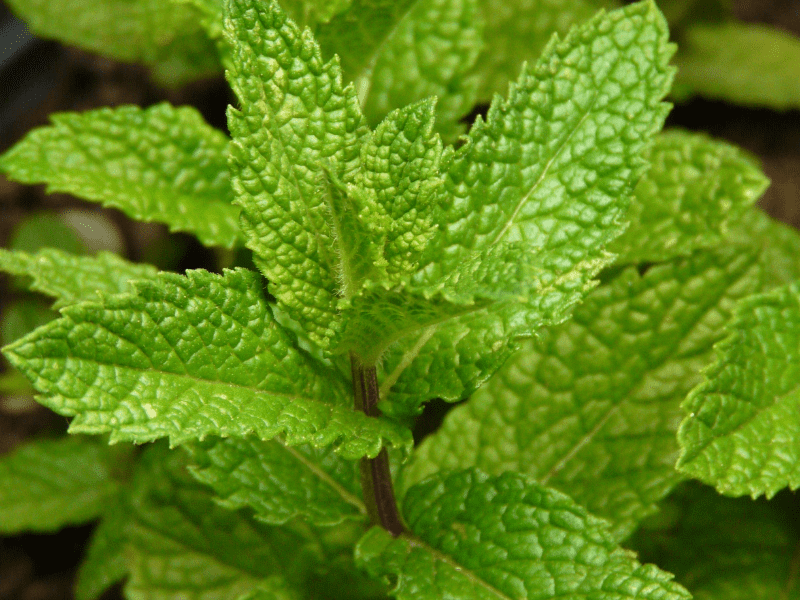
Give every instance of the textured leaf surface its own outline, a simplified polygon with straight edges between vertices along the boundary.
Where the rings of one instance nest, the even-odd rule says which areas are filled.
[[[72,432],[111,433],[112,441],[126,440],[142,442],[168,436],[174,445],[209,435],[244,436],[253,433],[266,440],[283,433],[288,444],[334,445],[345,457],[376,456],[384,441],[402,447],[411,441],[409,431],[385,420],[369,418],[351,409],[347,382],[297,349],[294,339],[274,322],[264,299],[259,277],[251,271],[235,270],[222,277],[203,271],[189,271],[186,277],[162,272],[158,281],[138,282],[136,295],[108,296],[102,304],[86,303],[64,308],[62,317],[6,348],[6,357],[29,378],[44,396],[40,401],[62,415],[76,415],[71,424]]]
[[[566,496],[519,474],[509,473],[493,478],[473,469],[434,478],[409,490],[404,502],[404,513],[409,526],[417,537],[406,535],[393,539],[384,529],[371,529],[357,546],[357,558],[375,576],[390,576],[398,581],[391,594],[400,600],[477,599],[485,600],[518,598],[528,600],[558,598],[577,600],[587,598],[668,600],[691,597],[684,589],[670,581],[672,577],[651,565],[641,566],[631,554],[616,545],[604,521],[592,516]]]
[[[673,515],[669,528],[662,530],[642,529],[631,542],[644,559],[655,562],[676,575],[676,579],[691,591],[695,600],[800,600],[800,581],[796,578],[800,564],[800,536],[796,520],[796,499],[790,495],[780,496],[771,501],[727,498],[717,495],[711,488],[691,486],[670,497],[665,503],[665,511]]]
[[[85,300],[97,299],[97,293],[113,294],[133,291],[131,280],[151,280],[156,278],[158,271],[152,265],[131,263],[113,253],[101,252],[95,257],[73,255],[56,249],[46,248],[35,254],[18,251],[11,252],[0,248],[0,270],[14,275],[32,277],[30,289],[55,298],[54,309]]]
[[[367,515],[360,493],[358,462],[342,460],[329,449],[319,449],[308,446],[289,447],[277,440],[265,442],[256,439],[212,438],[203,442],[187,445],[192,457],[191,472],[200,481],[210,486],[223,506],[234,509],[249,507],[253,509],[257,519],[270,524],[282,524],[300,515],[312,524],[331,525],[346,519],[362,519]]]
[[[484,47],[476,66],[480,76],[480,100],[489,101],[495,93],[505,94],[509,83],[516,79],[524,62],[534,62],[554,33],[565,35],[571,27],[589,19],[601,8],[617,7],[619,3],[611,0],[479,0],[480,13],[485,23]]]
[[[673,130],[656,137],[652,147],[646,151],[645,156],[651,166],[636,187],[629,217],[631,224],[624,234],[611,244],[610,250],[618,254],[617,263],[660,262],[679,256],[689,255],[694,250],[718,245],[727,234],[730,225],[742,219],[749,206],[757,200],[769,184],[769,180],[744,152],[729,144],[711,139],[705,135]]]
[[[234,49],[228,78],[240,102],[241,110],[229,109],[228,121],[232,135],[231,168],[237,204],[243,208],[242,224],[257,264],[270,281],[270,290],[286,313],[305,327],[313,341],[324,345],[336,316],[336,239],[326,216],[328,209],[320,185],[324,162],[331,164],[345,184],[350,182],[359,157],[358,139],[368,132],[352,86],[343,88],[338,60],[325,63],[309,30],[301,30],[287,18],[275,1],[232,0],[226,4],[226,37]]]
[[[231,247],[241,239],[238,220],[239,209],[233,206],[226,163],[228,141],[224,134],[211,128],[194,108],[176,108],[165,103],[147,109],[125,106],[113,109],[105,108],[80,114],[65,113],[52,116],[53,125],[35,130],[0,158],[0,169],[12,179],[26,183],[47,183],[48,191],[65,192],[121,210],[134,219],[167,223],[172,230],[193,233],[205,244]]]
[[[540,331],[538,340],[527,342],[466,404],[450,411],[441,429],[421,444],[403,474],[407,486],[438,470],[475,466],[496,475],[508,470],[520,471],[569,494],[595,514],[612,520],[615,536],[622,540],[683,477],[673,467],[679,451],[675,435],[681,416],[680,403],[700,378],[699,369],[710,362],[712,345],[724,335],[723,327],[737,299],[760,290],[763,274],[755,254],[737,247],[695,255],[691,258],[651,268],[642,278],[633,268],[622,272],[616,279],[592,292],[567,323]]]
[[[8,4],[38,36],[57,40],[124,61],[144,62],[155,67],[155,76],[164,83],[177,86],[188,80],[217,73],[220,67],[214,48],[198,25],[195,13],[189,7],[162,0],[104,0],[88,3],[78,0],[10,0]]]
[[[676,57],[678,72],[676,79],[676,91],[680,97],[695,94],[751,106],[761,106],[780,109],[800,108],[800,39],[785,32],[759,24],[730,22],[720,25],[697,25],[688,29],[680,52]]]
[[[127,488],[122,488],[106,502],[100,522],[94,531],[85,555],[78,571],[75,586],[75,600],[95,600],[112,585],[122,580],[129,573],[129,566],[126,554],[127,532],[131,517],[131,512],[126,499]]]
[[[687,415],[677,435],[683,451],[677,467],[685,473],[717,487],[720,492],[729,495],[773,496],[779,489],[800,487],[800,358],[800,282],[742,301],[728,330],[733,334],[715,347],[716,362],[703,373],[705,381],[692,391],[682,406]]]
[[[732,225],[728,238],[737,243],[752,245],[761,249],[760,262],[765,266],[765,270],[770,281],[770,288],[789,283],[800,278],[800,232],[796,229],[771,218],[761,210],[754,209],[747,212],[739,222]]]
[[[558,302],[547,302],[551,323],[564,319],[570,307],[591,287],[591,280],[609,259],[602,248],[622,231],[621,223],[628,206],[629,195],[645,164],[640,156],[645,141],[661,127],[667,108],[661,101],[672,75],[667,63],[672,51],[665,25],[654,4],[646,2],[601,15],[549,45],[534,67],[523,72],[506,99],[495,100],[486,121],[478,120],[469,134],[469,142],[456,152],[445,185],[452,198],[439,213],[440,233],[427,251],[430,279],[459,267],[474,251],[482,251],[500,242],[519,243],[540,271],[543,281],[561,281],[567,289],[560,289]],[[472,315],[418,335],[390,349],[383,361],[387,378],[393,385],[388,400],[400,405],[438,396],[450,400],[466,397],[501,364],[513,345],[511,337],[530,334],[542,319],[527,319],[525,304],[513,303],[491,314]],[[532,317],[539,317],[540,304],[531,306]],[[421,387],[420,380],[432,383]]]
[[[37,531],[52,531],[64,526],[85,523],[95,518],[102,512],[104,504],[117,488],[112,476],[112,453],[107,446],[85,438],[67,437],[62,439],[34,441],[19,447],[11,453],[0,458],[0,532],[7,534],[30,530]]]

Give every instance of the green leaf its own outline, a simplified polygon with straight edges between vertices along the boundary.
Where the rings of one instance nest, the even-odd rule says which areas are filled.
[[[761,290],[764,275],[754,252],[737,247],[695,254],[683,260],[652,267],[642,277],[632,267],[590,294],[566,324],[541,330],[538,339],[529,341],[465,404],[447,414],[442,428],[419,446],[402,474],[407,486],[439,470],[475,466],[495,475],[511,469],[534,476],[537,480],[569,494],[595,514],[610,519],[616,539],[624,539],[683,476],[673,468],[679,452],[675,435],[680,417],[680,403],[700,379],[699,369],[710,362],[713,344],[724,336],[723,326],[737,299]]]
[[[694,94],[750,106],[761,106],[783,110],[800,108],[800,39],[788,33],[764,25],[734,21],[718,25],[695,25],[686,31],[675,62],[678,67],[676,83],[677,98],[683,99]]]
[[[300,26],[311,26],[318,23],[325,23],[329,21],[338,14],[348,9],[353,0],[281,0],[281,4],[291,18]]]
[[[57,40],[124,61],[146,63],[154,68],[154,74],[159,81],[175,87],[189,80],[218,73],[220,67],[214,47],[198,26],[195,12],[188,7],[165,0],[103,0],[87,3],[82,0],[9,0],[8,4],[36,35]]]
[[[11,252],[0,248],[0,270],[15,275],[32,277],[32,282],[29,286],[31,290],[56,298],[53,308],[59,308],[85,300],[98,298],[97,294],[113,294],[133,291],[131,282],[135,280],[154,280],[158,272],[152,265],[132,263],[112,253],[101,252],[95,257],[73,255],[53,248],[45,248],[34,254],[18,251]]]
[[[320,189],[324,161],[333,166],[343,183],[351,183],[359,157],[359,139],[368,132],[352,86],[343,87],[338,61],[323,62],[320,51],[309,30],[301,30],[283,14],[276,1],[230,0],[226,6],[226,37],[234,50],[228,78],[241,104],[241,110],[229,109],[228,119],[233,138],[230,163],[237,204],[243,208],[242,224],[256,263],[270,281],[270,291],[278,300],[279,308],[305,327],[311,340],[324,347],[336,319],[337,279],[336,238],[327,219],[325,195]]]
[[[704,381],[693,390],[683,405],[686,416],[678,432],[682,452],[677,468],[686,474],[713,485],[723,494],[736,496],[748,494],[754,497],[764,493],[769,498],[785,486],[795,490],[800,484],[800,395],[800,281],[768,293],[744,299],[737,308],[733,322],[727,327],[732,334],[715,348],[716,361],[704,373]]]
[[[230,184],[225,161],[228,142],[224,134],[211,128],[193,107],[175,108],[165,103],[146,109],[130,106],[113,109],[105,108],[80,114],[64,113],[51,116],[52,126],[36,129],[0,158],[0,167],[11,179],[31,184],[47,182],[49,192],[65,192],[121,210],[134,219],[167,223],[173,231],[193,232],[204,244],[231,247],[240,241],[238,209],[231,204]]]
[[[400,600],[437,600],[441,598],[456,598],[463,600],[520,598],[528,600],[601,598],[610,600],[637,599],[668,600],[691,597],[682,587],[670,581],[672,576],[651,565],[640,565],[631,553],[617,546],[609,532],[606,522],[591,515],[565,495],[547,488],[520,474],[506,473],[498,477],[490,477],[475,469],[436,477],[410,489],[404,501],[404,513],[409,526],[416,536],[404,534],[395,539],[384,530],[376,527],[369,531],[356,548],[357,560],[374,576],[388,576],[397,582],[391,594]]]
[[[87,248],[73,229],[64,222],[58,215],[50,213],[36,213],[23,219],[15,228],[8,245],[9,249],[33,253],[45,247],[53,247],[72,254],[82,255],[87,253]]]
[[[256,519],[271,524],[282,524],[299,516],[316,525],[333,525],[345,519],[364,519],[366,510],[360,495],[358,462],[342,460],[329,449],[318,449],[307,445],[288,447],[278,439],[266,442],[254,439],[211,438],[205,441],[187,445],[192,459],[189,470],[200,481],[213,489],[221,506],[233,509],[249,507],[254,510]]]
[[[632,188],[646,166],[640,155],[648,139],[661,127],[668,107],[660,101],[668,87],[672,71],[667,65],[672,49],[663,19],[650,1],[598,16],[570,33],[564,41],[553,40],[533,69],[525,69],[506,99],[496,99],[485,122],[479,119],[452,161],[445,186],[451,197],[436,216],[441,231],[427,247],[426,277],[433,282],[499,242],[520,243],[545,284],[558,281],[563,288],[547,299],[538,298],[530,308],[519,301],[492,308],[493,314],[475,313],[418,334],[389,349],[384,359],[385,379],[381,389],[389,410],[405,411],[434,396],[456,401],[470,394],[503,363],[515,346],[514,336],[531,335],[542,322],[541,305],[547,306],[545,322],[563,321],[572,305],[592,286],[592,279],[611,258],[602,248],[620,233]]]
[[[771,218],[765,213],[758,209],[754,209],[747,212],[739,222],[732,224],[728,238],[737,243],[752,245],[761,249],[760,259],[770,280],[770,288],[789,283],[800,278],[800,262],[798,258],[800,254],[800,233],[794,228]]]
[[[323,571],[328,558],[322,545],[308,529],[299,524],[294,527],[270,527],[257,523],[241,512],[232,512],[216,505],[206,488],[189,477],[179,453],[154,449],[145,456],[131,496],[133,520],[130,530],[131,573],[125,591],[130,600],[176,600],[188,598],[195,600],[237,600],[249,593],[267,589],[274,594],[267,598],[309,599],[314,583],[314,571]]]
[[[0,342],[8,344],[26,335],[38,327],[56,318],[57,314],[35,299],[26,299],[12,302],[5,306],[0,318]],[[0,254],[0,265],[2,265],[2,254]]]
[[[769,185],[769,180],[744,152],[729,144],[714,140],[705,135],[673,130],[656,137],[652,147],[645,152],[645,157],[651,166],[636,187],[629,217],[631,225],[625,233],[611,244],[609,250],[619,254],[617,263],[659,262],[690,254],[695,250],[719,245],[727,235],[730,225],[741,220],[750,205],[756,201]]]
[[[365,116],[372,125],[376,125],[392,110],[434,96],[438,98],[436,109],[436,129],[448,139],[454,139],[464,128],[457,121],[470,111],[476,102],[477,80],[472,71],[482,47],[482,22],[478,9],[478,0],[416,0],[405,15],[392,29],[389,36],[377,47],[368,64],[358,72],[344,71],[355,79]],[[351,47],[361,52],[360,46],[334,45],[333,50],[346,55]]]
[[[6,355],[45,396],[39,401],[66,417],[76,415],[70,426],[72,432],[110,433],[112,441],[130,440],[139,443],[167,436],[175,445],[210,435],[245,436],[253,433],[266,440],[283,433],[287,444],[333,445],[345,457],[375,456],[384,443],[406,448],[411,439],[408,430],[383,419],[369,418],[351,409],[347,382],[297,348],[294,338],[275,323],[266,304],[258,274],[240,269],[219,276],[203,271],[189,271],[185,277],[169,273],[160,274],[158,280],[137,282],[137,295],[104,296],[102,304],[87,302],[62,309],[63,317],[4,349]]]
[[[476,65],[480,79],[479,98],[487,102],[497,93],[505,94],[511,81],[515,80],[524,62],[535,62],[554,33],[565,35],[573,25],[577,25],[591,18],[601,8],[616,8],[620,3],[614,0],[479,0],[480,13],[485,23],[484,34],[485,45]]]
[[[107,500],[100,522],[94,531],[84,558],[78,570],[75,586],[75,600],[95,600],[108,588],[124,578],[130,572],[126,552],[127,532],[131,517],[131,512],[126,499],[127,488],[123,487]]]
[[[772,501],[724,498],[718,495],[710,487],[686,486],[667,500],[664,509],[673,515],[670,526],[664,530],[642,529],[631,542],[646,560],[652,560],[675,575],[692,593],[695,600],[800,600],[800,582],[796,579],[800,562],[800,535],[796,523],[796,499],[790,495],[778,497]]]
[[[92,520],[102,513],[105,504],[118,487],[112,476],[115,454],[106,446],[95,441],[78,437],[66,437],[55,440],[39,440],[22,445],[0,459],[0,533],[9,534],[29,530],[47,532],[69,525],[81,524]]]

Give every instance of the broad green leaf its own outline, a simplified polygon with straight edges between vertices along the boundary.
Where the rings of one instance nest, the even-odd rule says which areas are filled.
[[[485,23],[484,34],[484,47],[475,67],[480,77],[479,98],[487,102],[497,93],[505,94],[509,83],[517,78],[520,69],[525,62],[534,62],[554,33],[565,35],[573,25],[577,25],[591,18],[601,8],[616,8],[620,3],[615,0],[479,0],[480,13]]]
[[[78,570],[75,586],[75,600],[96,600],[108,588],[124,578],[130,572],[126,554],[127,532],[131,517],[131,512],[126,499],[128,488],[124,487],[106,501],[100,522],[94,531],[82,562]]]
[[[441,229],[428,248],[426,273],[432,281],[463,264],[473,252],[484,251],[499,242],[519,243],[539,270],[542,280],[568,283],[568,293],[559,293],[559,302],[548,302],[548,322],[558,322],[591,286],[592,279],[611,259],[603,247],[622,232],[630,194],[645,165],[641,155],[647,141],[661,127],[668,107],[660,101],[668,87],[672,71],[667,65],[672,49],[663,19],[650,1],[600,15],[570,33],[563,41],[554,39],[535,66],[524,71],[505,99],[496,99],[485,122],[479,118],[452,162],[445,185],[451,198],[436,215]],[[497,369],[515,346],[514,336],[531,335],[542,319],[528,318],[526,304],[515,302],[492,308],[493,314],[476,313],[422,332],[389,349],[384,359],[384,396],[400,413],[434,396],[456,401],[470,394]],[[541,316],[536,305],[529,307],[533,316]]]
[[[411,441],[408,430],[382,419],[369,418],[351,409],[347,382],[297,348],[294,338],[274,322],[264,298],[260,277],[252,272],[240,269],[219,276],[203,271],[189,271],[185,277],[169,273],[160,274],[158,280],[137,282],[136,293],[104,297],[102,304],[87,302],[62,309],[62,317],[6,348],[5,354],[33,383],[44,396],[39,401],[61,414],[72,417],[71,432],[110,433],[112,442],[127,440],[140,443],[168,436],[174,445],[212,435],[241,437],[253,433],[265,440],[284,433],[287,444],[333,445],[345,457],[375,456],[385,442],[402,448]]]
[[[343,87],[337,59],[325,63],[309,29],[302,31],[286,17],[275,0],[230,0],[226,5],[225,31],[229,43],[234,49],[228,78],[242,108],[229,110],[228,119],[233,140],[230,165],[237,204],[243,208],[242,224],[256,263],[270,281],[270,292],[278,299],[279,308],[304,327],[313,341],[324,347],[336,318],[337,279],[337,241],[328,221],[325,196],[319,188],[325,161],[337,170],[337,175],[346,184],[351,183],[359,158],[359,139],[368,132],[352,86]]]
[[[46,183],[48,191],[65,192],[121,210],[134,219],[167,223],[172,230],[193,233],[205,244],[231,248],[241,240],[238,221],[239,210],[231,204],[230,183],[226,167],[227,137],[204,122],[200,114],[193,108],[160,104],[147,109],[125,106],[113,109],[105,108],[80,114],[64,113],[51,116],[53,125],[36,129],[0,158],[0,169],[12,179],[26,183]]]
[[[266,442],[254,439],[211,438],[207,441],[186,445],[191,455],[190,472],[200,481],[213,489],[219,503],[227,508],[235,509],[249,507],[253,509],[256,519],[271,524],[282,524],[300,515],[311,523],[319,525],[333,525],[347,519],[364,519],[367,511],[360,496],[358,462],[342,460],[329,449],[320,449],[305,445],[292,447],[287,446],[277,439]]]
[[[800,340],[800,281],[768,293],[744,299],[737,308],[733,322],[727,327],[731,335],[715,347],[716,362],[704,371],[704,381],[691,392],[683,406],[686,416],[678,432],[682,453],[678,462],[678,470],[713,485],[723,494],[736,496],[748,494],[754,497],[764,493],[768,498],[784,487],[800,488]]]
[[[616,545],[606,522],[591,515],[565,495],[547,488],[520,474],[509,473],[492,478],[475,469],[435,477],[410,489],[403,503],[405,518],[413,533],[393,538],[384,530],[376,527],[368,532],[356,549],[357,559],[374,576],[389,577],[397,583],[390,593],[400,600],[438,600],[442,598],[465,600],[514,599],[530,600],[603,598],[609,600],[637,599],[672,600],[692,598],[685,590],[671,580],[672,576],[651,565],[640,565],[632,554]]]
[[[611,244],[609,249],[618,254],[617,263],[661,262],[675,257],[689,255],[695,250],[719,245],[728,232],[730,225],[741,220],[751,204],[755,202],[769,185],[769,180],[744,152],[729,144],[714,140],[705,135],[673,130],[656,137],[654,144],[644,154],[651,166],[636,186],[629,216],[631,224],[628,230]]]
[[[391,31],[391,35],[380,45],[368,66],[354,75],[365,116],[372,125],[378,124],[391,110],[434,96],[438,98],[436,109],[436,128],[449,140],[455,138],[464,129],[457,121],[472,109],[476,101],[477,79],[472,72],[482,46],[482,21],[478,8],[479,0],[416,0],[406,14]],[[347,45],[340,47],[333,46],[334,51],[347,53]]]
[[[682,99],[695,94],[751,106],[761,106],[783,110],[800,108],[800,39],[788,33],[759,24],[735,22],[728,22],[720,25],[696,25],[687,29],[675,61],[677,69],[675,96]]]
[[[24,531],[52,531],[67,525],[81,524],[96,518],[103,510],[104,504],[118,488],[113,476],[115,452],[94,440],[77,437],[66,437],[54,440],[39,440],[22,445],[0,458],[0,533],[9,534]]]
[[[33,278],[29,289],[56,298],[53,308],[59,308],[85,300],[98,299],[97,293],[113,294],[133,291],[131,280],[154,280],[158,272],[152,265],[132,263],[112,253],[101,252],[95,257],[73,255],[53,248],[45,248],[34,254],[18,251],[11,252],[0,248],[0,270],[15,275]]]
[[[761,261],[770,280],[770,287],[776,287],[800,279],[800,234],[796,229],[778,221],[774,220],[758,209],[749,210],[737,223],[732,224],[728,238],[737,243],[753,245],[761,249]]]
[[[663,509],[673,515],[670,528],[664,530],[642,529],[632,540],[633,546],[644,559],[653,561],[676,575],[676,579],[690,590],[696,600],[800,600],[800,582],[797,578],[800,561],[798,550],[800,535],[796,522],[796,498],[790,495],[776,498],[772,501],[727,498],[719,496],[710,487],[686,486],[667,500]]]
[[[684,476],[673,469],[679,451],[675,435],[681,416],[680,403],[701,378],[698,371],[711,361],[712,345],[724,336],[723,328],[737,299],[761,290],[764,275],[755,253],[744,248],[734,248],[698,253],[687,259],[652,267],[642,277],[632,267],[590,294],[565,324],[540,330],[538,339],[527,342],[467,403],[449,412],[441,429],[420,445],[403,473],[406,486],[440,470],[475,466],[495,475],[510,470],[532,475],[539,481],[569,494],[595,514],[611,520],[616,539],[624,538]]]
[[[195,78],[216,74],[220,68],[214,47],[197,24],[196,14],[188,7],[166,0],[100,0],[89,3],[79,0],[8,0],[9,7],[22,18],[34,33],[41,37],[54,39],[123,61],[143,62],[154,68],[154,74],[161,83],[176,86]]]

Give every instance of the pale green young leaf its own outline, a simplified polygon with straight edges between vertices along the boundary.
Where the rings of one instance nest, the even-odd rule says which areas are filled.
[[[336,238],[328,221],[326,203],[320,185],[324,161],[334,166],[343,183],[350,184],[359,161],[359,141],[368,131],[352,86],[344,88],[337,59],[325,63],[310,30],[301,30],[287,18],[275,0],[230,0],[226,5],[225,31],[233,51],[228,78],[242,108],[229,110],[228,119],[233,138],[230,163],[237,204],[243,208],[242,224],[256,263],[269,280],[271,293],[278,299],[280,309],[303,326],[313,341],[324,346],[336,319],[336,300],[338,295]]]
[[[475,469],[435,477],[410,489],[403,504],[405,518],[412,532],[393,539],[385,530],[375,527],[367,533],[356,549],[357,560],[374,576],[389,577],[397,583],[390,593],[399,600],[435,600],[451,598],[462,600],[519,599],[529,600],[602,598],[609,600],[674,600],[691,598],[689,593],[671,580],[672,576],[651,565],[641,565],[631,553],[616,545],[606,522],[593,516],[562,493],[547,488],[517,472],[490,477]]]
[[[370,65],[356,76],[360,100],[366,117],[372,125],[378,124],[391,110],[434,96],[439,99],[436,106],[436,129],[449,140],[454,139],[464,128],[457,121],[470,111],[476,102],[477,79],[472,72],[482,46],[482,20],[478,10],[478,0],[416,0],[406,14],[396,25],[387,39],[381,44]],[[333,51],[347,53],[348,47],[333,46]]]
[[[67,525],[81,524],[92,520],[102,513],[105,504],[118,488],[113,476],[115,454],[108,446],[87,438],[69,436],[61,439],[35,441],[22,445],[0,458],[0,533],[7,534],[29,531],[52,531]]]
[[[589,294],[566,324],[541,330],[536,340],[528,341],[466,404],[449,412],[441,429],[420,444],[403,474],[405,486],[441,469],[477,467],[495,475],[512,469],[568,493],[593,513],[611,520],[615,537],[622,540],[642,518],[656,510],[656,504],[684,477],[673,468],[679,452],[675,435],[680,417],[680,403],[701,378],[698,371],[711,360],[712,345],[724,336],[723,328],[737,299],[761,290],[764,275],[755,253],[742,247],[698,253],[687,259],[652,267],[643,277],[631,268]]]
[[[251,438],[211,438],[205,441],[186,445],[191,456],[190,471],[195,478],[212,488],[218,502],[227,508],[236,509],[246,507],[253,509],[256,519],[271,524],[282,524],[297,517],[302,517],[311,523],[319,525],[333,525],[347,519],[365,519],[366,510],[360,495],[358,462],[342,460],[328,448],[316,448],[306,445],[288,447],[279,439],[264,441]]]
[[[93,533],[82,562],[79,567],[75,584],[75,600],[96,600],[107,588],[120,581],[128,574],[129,568],[126,554],[127,532],[131,517],[131,512],[126,499],[128,487],[122,487],[106,501],[100,521]]]
[[[160,104],[147,109],[125,106],[113,109],[105,108],[84,113],[62,113],[51,117],[53,125],[36,129],[0,158],[0,169],[11,179],[31,184],[46,183],[48,191],[65,192],[121,210],[134,219],[167,223],[172,230],[192,233],[205,244],[230,248],[242,240],[238,219],[239,209],[233,206],[226,160],[228,140],[225,135],[209,126],[195,109],[187,107],[176,108],[168,104]]]
[[[644,560],[653,561],[676,575],[677,580],[686,586],[697,600],[800,600],[800,580],[796,577],[800,566],[800,534],[796,522],[796,499],[790,495],[777,497],[773,501],[726,498],[716,494],[712,488],[686,485],[665,501],[663,510],[671,515],[669,528],[660,529],[643,528],[630,542]]]
[[[629,196],[645,165],[640,155],[647,141],[661,126],[668,107],[661,102],[673,73],[667,63],[672,52],[665,24],[653,2],[644,2],[598,16],[570,33],[564,41],[553,40],[535,66],[524,71],[506,99],[496,99],[485,122],[479,119],[449,168],[446,187],[451,198],[436,216],[441,229],[427,249],[426,274],[432,282],[466,261],[472,252],[482,252],[499,242],[519,243],[545,278],[568,285],[570,293],[563,294],[561,306],[551,305],[549,322],[563,320],[574,303],[591,287],[592,278],[611,260],[603,247],[622,232]],[[530,335],[537,323],[526,314],[528,307],[518,302],[494,309],[495,314],[477,313],[422,332],[390,348],[384,358],[384,397],[394,405],[415,404],[435,396],[450,400],[461,399],[476,389],[507,357],[516,336]],[[536,316],[536,304],[529,310]]]
[[[44,248],[35,254],[19,251],[10,251],[0,248],[0,271],[20,276],[33,278],[29,289],[57,299],[52,307],[57,309],[80,301],[98,298],[97,293],[113,294],[133,291],[131,280],[154,280],[157,276],[158,270],[151,265],[132,263],[112,253],[101,252],[95,257],[74,255],[51,248]]]
[[[279,591],[277,598],[306,599],[313,588],[313,571],[323,569],[327,557],[321,544],[303,527],[271,527],[257,523],[242,512],[230,511],[215,504],[209,490],[191,479],[179,454],[155,448],[145,455],[131,496],[132,522],[129,531],[129,550],[131,557],[131,571],[125,590],[126,597],[132,600],[235,600],[259,590]]]
[[[731,335],[715,347],[716,362],[704,371],[704,381],[689,394],[683,406],[686,416],[677,433],[682,451],[677,467],[684,473],[713,485],[723,494],[736,496],[748,494],[754,497],[765,493],[768,498],[784,487],[800,488],[800,344],[800,281],[767,293],[744,299],[737,308],[735,318],[728,328]]]
[[[627,230],[609,246],[609,250],[618,254],[617,263],[659,262],[691,254],[694,250],[716,246],[727,236],[730,226],[743,218],[749,206],[755,202],[769,185],[769,180],[744,152],[729,144],[714,140],[702,134],[671,130],[656,137],[654,143],[644,154],[651,167],[636,186],[628,218],[632,222]]]
[[[219,276],[203,271],[189,271],[186,277],[166,272],[156,280],[136,283],[136,295],[105,296],[102,303],[85,302],[62,309],[62,317],[6,348],[5,353],[44,396],[39,401],[61,414],[72,417],[71,432],[110,433],[112,441],[128,440],[140,443],[168,436],[174,445],[211,435],[244,436],[253,433],[265,440],[284,433],[287,444],[334,445],[344,457],[375,456],[385,442],[402,448],[410,442],[409,431],[387,420],[370,418],[351,409],[348,382],[298,349],[294,338],[275,323],[264,298],[260,277],[252,272],[240,269]]]
[[[764,25],[731,21],[719,25],[699,24],[687,29],[675,61],[678,68],[676,79],[676,95],[682,99],[695,94],[750,106],[760,106],[784,110],[800,108],[800,39],[788,33]]]
[[[760,259],[770,280],[770,288],[786,284],[800,278],[800,232],[796,229],[773,219],[759,209],[749,210],[737,223],[732,223],[728,237],[732,241],[736,243],[752,245],[761,249]]]
[[[517,78],[521,66],[526,62],[534,62],[554,33],[565,35],[573,25],[577,25],[593,17],[600,8],[617,8],[621,3],[615,0],[479,0],[480,14],[484,22],[484,48],[477,61],[476,68],[480,82],[478,95],[480,100],[487,102],[497,93],[506,94],[509,83]]]
[[[191,8],[166,0],[100,0],[89,3],[79,0],[9,0],[8,5],[28,26],[37,36],[54,39],[123,61],[143,62],[153,67],[156,78],[164,84],[176,86],[192,79],[216,74],[220,67],[214,47],[198,25],[195,12]]]

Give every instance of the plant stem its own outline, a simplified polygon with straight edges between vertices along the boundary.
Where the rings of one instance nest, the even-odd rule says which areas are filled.
[[[386,450],[382,449],[375,459],[362,458],[360,463],[361,481],[366,507],[373,523],[381,526],[396,537],[405,531],[397,506],[393,488],[388,456]],[[380,413],[377,407],[379,391],[375,366],[364,366],[358,357],[350,353],[355,403],[355,409],[364,413],[369,417],[378,417]]]

